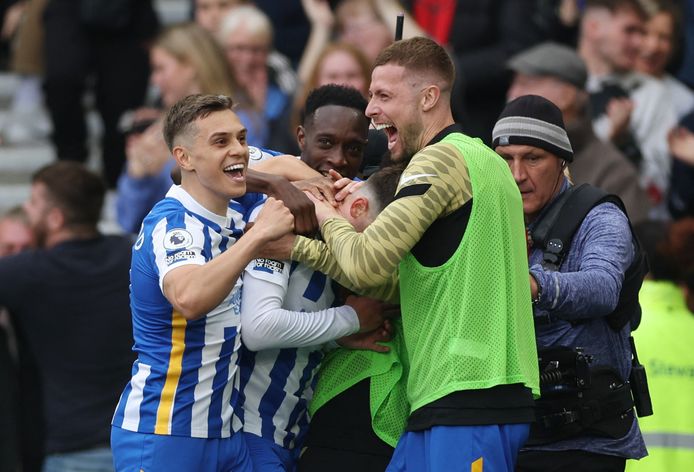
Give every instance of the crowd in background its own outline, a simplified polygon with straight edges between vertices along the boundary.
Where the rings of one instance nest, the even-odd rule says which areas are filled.
[[[397,13],[405,11],[404,37],[428,36],[447,48],[457,69],[451,97],[454,116],[466,134],[491,144],[493,126],[507,101],[526,94],[542,95],[560,108],[576,156],[568,170],[575,184],[590,183],[621,197],[633,222],[651,242],[650,260],[668,263],[653,277],[668,285],[691,314],[694,264],[691,259],[694,215],[694,2],[687,0],[406,0],[294,0],[290,1],[192,0],[190,22],[162,26],[150,0],[85,2],[77,0],[20,0],[2,3],[2,40],[12,45],[9,68],[21,78],[11,107],[25,117],[0,129],[0,146],[44,138],[49,132],[58,160],[84,162],[89,158],[83,95],[90,89],[103,124],[100,168],[107,187],[116,193],[117,220],[124,234],[136,235],[145,216],[170,187],[174,162],[162,136],[163,116],[172,105],[189,94],[222,94],[232,97],[251,146],[299,156],[296,132],[309,91],[331,82],[355,88],[368,100],[372,65],[379,52],[394,40]],[[42,454],[80,446],[79,441],[52,442],[52,428],[62,427],[44,399],[42,409],[38,386],[63,387],[37,363],[47,354],[32,341],[41,324],[2,311],[0,322],[0,470],[40,470]],[[37,228],[50,223],[16,208],[0,218],[0,258],[43,245]],[[113,413],[119,389],[130,376],[129,358],[130,338],[123,334],[112,378],[100,382],[115,395],[103,401]],[[363,177],[388,159],[385,133],[371,128],[360,173]],[[117,334],[129,333],[130,314],[124,297],[122,319],[104,317],[102,329]],[[648,333],[653,319],[646,304],[640,333]],[[36,122],[34,112],[45,105],[51,123]],[[98,337],[83,338],[87,345],[99,342]],[[91,399],[74,397],[73,402],[88,403]],[[93,435],[102,446],[104,436]],[[108,432],[110,417],[102,427]]]

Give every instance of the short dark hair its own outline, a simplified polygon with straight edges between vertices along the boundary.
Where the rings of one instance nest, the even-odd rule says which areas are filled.
[[[644,20],[648,18],[650,5],[646,4],[643,0],[586,0],[585,9],[598,8],[605,8],[613,14],[621,9],[630,9],[637,13]]]
[[[311,91],[307,98],[301,120],[304,126],[312,124],[314,114],[316,110],[324,106],[333,105],[341,106],[353,109],[365,116],[366,108],[368,104],[366,100],[359,91],[351,87],[333,84],[329,84],[317,88]]]
[[[374,68],[391,63],[398,65],[415,72],[433,72],[445,82],[447,91],[451,89],[455,79],[455,68],[451,59],[445,49],[431,39],[423,37],[414,37],[406,40],[396,41],[379,53],[375,61]]]
[[[376,200],[371,200],[372,209],[376,215],[379,213],[389,204],[394,200],[396,190],[405,166],[401,164],[396,164],[381,168],[370,176],[366,182],[369,190]]]
[[[59,161],[39,169],[32,177],[32,183],[40,183],[45,186],[49,200],[63,211],[66,226],[87,226],[95,228],[100,218],[106,189],[106,185],[100,176],[86,168],[83,164],[72,161]]]
[[[202,94],[194,94],[186,97],[180,100],[172,106],[166,115],[164,123],[163,135],[169,150],[173,151],[175,138],[182,134],[189,132],[197,119],[206,117],[211,113],[226,110],[233,110],[233,100],[229,97],[224,95]]]

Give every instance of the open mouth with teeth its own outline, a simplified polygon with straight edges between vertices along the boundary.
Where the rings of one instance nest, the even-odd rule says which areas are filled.
[[[397,128],[393,125],[388,123],[380,123],[382,124],[373,123],[375,129],[379,130],[383,130],[387,137],[387,141],[388,149],[391,150],[395,145],[398,139],[398,132]]]
[[[242,162],[237,164],[233,164],[226,167],[222,170],[233,180],[239,182],[245,182],[245,166]]]

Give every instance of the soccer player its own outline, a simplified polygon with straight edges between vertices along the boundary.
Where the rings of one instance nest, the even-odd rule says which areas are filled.
[[[451,118],[450,95],[454,77],[454,66],[444,49],[428,38],[414,38],[394,43],[380,54],[373,69],[367,117],[388,135],[388,147],[394,160],[407,162],[394,199],[365,231],[360,234],[329,205],[316,201],[316,209],[325,243],[297,237],[290,257],[336,278],[341,271],[357,289],[386,283],[398,273],[404,338],[409,366],[407,392],[411,407],[405,434],[400,438],[389,466],[389,471],[450,470],[452,463],[462,470],[512,470],[519,449],[526,439],[533,415],[533,395],[539,394],[539,381],[529,289],[521,196],[505,163],[478,139],[465,136]]]
[[[241,389],[243,401],[244,429],[254,464],[260,470],[293,471],[308,425],[307,405],[312,396],[315,376],[323,355],[323,343],[360,331],[371,331],[382,325],[382,304],[372,299],[350,296],[344,306],[332,308],[335,297],[332,281],[323,274],[296,262],[265,259],[257,259],[246,268],[242,301],[242,336],[245,347],[241,360]],[[307,97],[303,123],[296,134],[302,151],[301,159],[312,168],[324,174],[334,170],[349,178],[355,177],[361,162],[368,131],[368,120],[364,113],[367,103],[356,89],[329,84],[315,90]],[[391,171],[365,185],[343,202],[341,208],[358,227],[363,228],[393,196],[399,173]]]
[[[384,306],[374,299],[352,295],[347,297],[345,305],[331,308],[336,296],[332,281],[323,274],[297,262],[257,259],[246,268],[242,298],[242,335],[245,346],[241,361],[241,378],[244,430],[253,461],[259,471],[293,471],[309,426],[308,404],[312,398],[318,369],[323,358],[324,343],[358,332],[372,332],[373,339],[384,339],[380,329],[384,320]],[[386,169],[376,173],[340,206],[339,211],[357,228],[363,229],[392,197],[401,171]]]
[[[248,153],[245,129],[232,109],[232,100],[226,96],[192,95],[178,102],[167,114],[164,130],[166,142],[181,169],[181,185],[172,187],[165,198],[155,206],[146,218],[133,249],[131,272],[131,302],[135,346],[138,356],[130,383],[125,388],[113,419],[112,438],[115,465],[118,470],[233,470],[248,471],[252,468],[237,414],[238,390],[237,372],[239,337],[241,271],[256,256],[259,246],[293,230],[293,217],[280,201],[268,198],[253,227],[240,239],[245,224],[242,205],[230,200],[245,194]]]

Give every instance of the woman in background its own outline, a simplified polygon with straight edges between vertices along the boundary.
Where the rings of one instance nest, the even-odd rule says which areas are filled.
[[[161,118],[165,110],[187,95],[198,93],[208,93],[221,94],[233,97],[235,102],[243,104],[245,101],[232,75],[223,53],[213,36],[201,27],[193,23],[183,23],[166,28],[156,39],[150,51],[151,74],[150,81],[158,90],[161,106],[157,108],[147,107],[136,110],[131,115],[125,129],[128,134],[126,142],[126,169],[118,180],[116,209],[118,224],[127,232],[137,232],[144,217],[154,204],[161,199],[172,184],[170,172],[174,164],[163,138]]]

